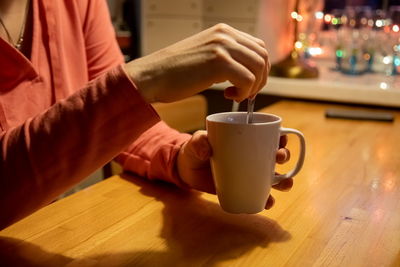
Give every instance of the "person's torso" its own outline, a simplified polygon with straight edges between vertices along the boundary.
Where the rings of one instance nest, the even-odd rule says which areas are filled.
[[[33,23],[31,39],[26,41],[31,42],[31,54],[29,59],[8,43],[0,38],[0,126],[2,130],[18,125],[27,119],[47,109],[58,100],[65,98],[87,83],[89,78],[85,48],[85,38],[82,30],[83,12],[75,1],[49,0],[32,0],[32,20],[26,23]]]

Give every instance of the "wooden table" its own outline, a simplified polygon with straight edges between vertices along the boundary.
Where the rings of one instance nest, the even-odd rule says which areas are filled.
[[[215,195],[184,192],[170,185],[149,182],[140,178],[124,175],[112,177],[89,188],[50,205],[12,226],[0,232],[0,265],[25,266],[235,266],[400,266],[400,112],[395,112],[396,119],[394,123],[326,119],[323,112],[329,105],[297,102],[281,102],[262,110],[283,116],[285,126],[299,129],[306,135],[308,151],[304,168],[295,179],[295,185],[291,192],[272,192],[277,200],[274,208],[256,215],[233,215],[225,213],[219,208]],[[297,153],[297,144],[294,138],[290,144],[293,156]],[[280,170],[290,168],[291,163]]]

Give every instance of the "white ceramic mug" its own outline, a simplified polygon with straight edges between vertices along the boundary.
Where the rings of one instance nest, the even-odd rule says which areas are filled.
[[[232,213],[257,213],[264,210],[272,185],[279,183],[281,180],[295,176],[300,170],[303,164],[305,155],[305,140],[303,134],[299,131],[294,129],[281,127],[281,118],[273,114],[259,113],[253,113],[253,123],[249,124],[246,123],[247,112],[228,112],[209,115],[206,122],[209,142],[210,142],[213,152],[211,159],[211,167],[219,201],[222,208],[226,211]],[[276,152],[279,148],[279,137],[286,134],[294,134],[298,136],[300,140],[300,154],[296,165],[294,169],[283,175],[275,175]]]

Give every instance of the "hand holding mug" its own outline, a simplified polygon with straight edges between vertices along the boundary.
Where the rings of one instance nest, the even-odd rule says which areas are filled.
[[[206,131],[198,131],[193,134],[191,139],[183,145],[179,153],[177,164],[178,172],[183,182],[190,188],[209,193],[216,194],[215,186],[212,175],[210,163],[210,158],[212,154],[212,149],[208,140]],[[279,148],[276,153],[276,161],[278,164],[282,164],[286,162],[290,159],[290,152],[285,147],[287,143],[287,135],[280,136]],[[286,179],[274,186],[275,189],[282,191],[289,191],[293,185],[293,179]],[[273,197],[269,195],[265,208],[268,209],[272,207],[275,201]]]
[[[228,112],[215,114],[207,116],[207,127],[208,137],[213,153],[211,161],[212,172],[220,205],[226,211],[232,213],[256,213],[262,211],[268,204],[267,198],[273,185],[277,185],[286,179],[290,179],[299,172],[303,164],[305,156],[305,140],[302,133],[294,129],[281,127],[281,118],[273,114],[257,113],[253,113],[253,123],[247,123],[247,112]],[[300,151],[296,166],[292,170],[285,174],[279,175],[275,174],[275,166],[276,152],[278,149],[280,137],[287,134],[294,134],[299,138],[300,144]],[[293,182],[289,180],[290,185]]]

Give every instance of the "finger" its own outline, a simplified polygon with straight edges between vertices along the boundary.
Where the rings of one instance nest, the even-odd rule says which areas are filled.
[[[232,27],[233,30],[247,38],[251,40],[255,43],[261,47],[265,49],[266,47],[265,42],[261,39],[254,36],[245,32],[244,32]]]
[[[250,49],[256,52],[263,58],[265,62],[264,67],[262,71],[263,74],[261,80],[256,89],[251,96],[252,97],[266,85],[268,76],[271,66],[270,62],[269,61],[269,55],[264,41],[249,34],[238,30],[233,28],[232,29],[240,36],[241,36],[238,40],[239,43],[246,46]]]
[[[272,208],[275,203],[275,200],[272,196],[271,194],[268,198],[267,202],[265,206],[265,209],[269,210],[268,209]]]
[[[265,61],[254,51],[239,43],[231,36],[222,33],[218,33],[213,35],[209,42],[211,43],[211,48],[215,55],[215,58],[220,65],[218,71],[225,70],[225,74],[224,79],[227,79],[231,81],[237,89],[235,90],[231,90],[230,94],[224,96],[239,102],[252,95],[257,91],[262,78]],[[253,75],[249,76],[249,71]]]
[[[282,148],[278,150],[276,154],[276,161],[278,164],[282,164],[288,161],[289,161],[290,157],[290,152],[289,150],[285,148]]]
[[[287,135],[283,135],[280,137],[279,148],[283,148],[287,145],[288,139]]]
[[[280,191],[289,191],[293,186],[293,180],[292,178],[288,178],[283,180],[279,183],[275,185],[273,185],[273,188]]]
[[[206,131],[200,130],[202,131],[196,131],[193,135],[191,139],[187,144],[187,148],[198,160],[203,161],[208,161],[211,156],[212,152],[211,145],[209,144]]]
[[[253,87],[256,80],[256,78],[254,74],[244,66],[232,58],[228,55],[229,58],[225,59],[229,63],[224,63],[218,67],[220,71],[221,70],[225,71],[224,75],[226,80],[230,81],[234,85],[232,88],[230,94],[226,97],[229,99],[237,101],[235,102],[240,102],[249,97],[249,93]]]
[[[228,99],[234,99],[237,95],[237,91],[238,89],[236,87],[232,86],[228,87],[224,90],[224,97]]]
[[[208,166],[208,168],[202,168],[196,169],[196,175],[201,178],[199,178],[195,181],[193,181],[192,188],[193,188],[200,191],[216,195],[216,190],[214,182],[212,176],[211,170]]]
[[[232,38],[235,42],[247,48],[251,51],[257,54],[262,60],[262,64],[258,66],[257,70],[252,69],[253,73],[259,73],[262,75],[256,75],[257,80],[251,91],[249,95],[251,97],[255,96],[259,90],[261,90],[265,86],[270,64],[268,58],[268,53],[266,49],[265,44],[262,40],[240,31],[228,25],[224,24],[218,24],[215,28],[220,37],[223,36],[227,37],[228,36]],[[249,67],[248,65],[245,66]]]
[[[256,95],[257,93],[263,89],[267,82],[267,79],[269,71],[269,61],[265,62],[264,67],[262,71],[262,75],[260,83],[259,83],[257,88],[255,88],[255,90],[251,96],[252,97]]]
[[[256,77],[258,78],[258,79],[255,85],[254,85],[250,94],[250,97],[254,97],[259,91],[263,89],[267,82],[267,78],[269,73],[270,67],[270,63],[268,57],[268,53],[266,49],[259,46],[253,42],[248,42],[248,39],[242,39],[238,41],[238,42],[243,45],[255,52],[260,58],[261,61],[262,59],[262,64],[258,62],[258,66],[256,65],[253,66],[259,69],[255,70],[261,75]],[[254,74],[254,69],[253,72]]]
[[[237,36],[241,36],[240,41],[242,41],[251,46],[248,47],[252,49],[252,50],[259,51],[261,52],[259,54],[264,57],[266,50],[266,46],[264,41],[245,32],[244,32],[232,27],[231,27],[227,29],[228,31],[233,33]]]
[[[246,46],[232,39],[228,38],[227,39],[225,44],[232,58],[244,66],[251,71],[256,79],[252,87],[248,93],[248,97],[251,97],[257,94],[258,91],[264,86],[263,81],[265,78],[266,63],[263,57],[259,55],[256,51],[250,49]]]
[[[252,72],[258,74],[256,84],[254,85],[250,94],[250,98],[251,97],[255,96],[266,84],[269,71],[269,67],[270,65],[268,57],[268,53],[266,49],[250,39],[240,34],[236,37],[236,41],[241,45],[247,48],[257,54],[259,58],[257,60],[256,64],[251,66],[257,69],[252,69]]]

